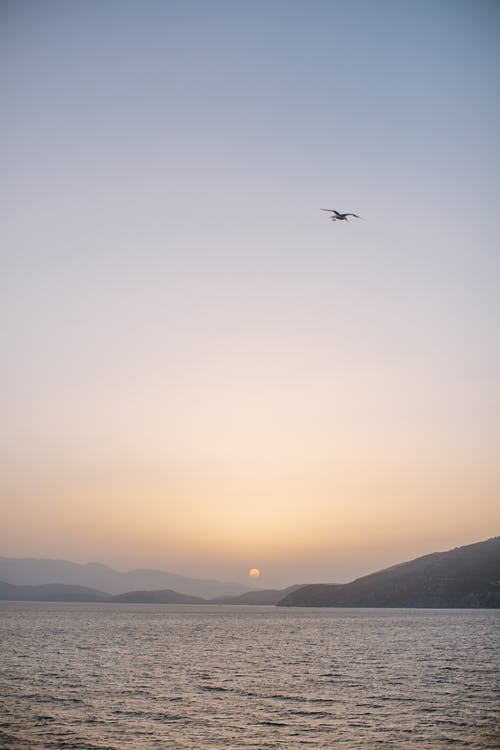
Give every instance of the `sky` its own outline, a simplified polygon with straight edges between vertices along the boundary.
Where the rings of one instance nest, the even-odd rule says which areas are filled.
[[[1,554],[103,562],[118,568],[155,567],[182,574],[247,582],[249,568],[260,568],[259,586],[283,586],[298,582],[341,582],[411,557],[499,535],[500,413],[499,254],[500,6],[487,0],[228,1],[3,0],[0,9],[1,184],[0,383]],[[332,223],[320,207],[355,212],[364,218]]]

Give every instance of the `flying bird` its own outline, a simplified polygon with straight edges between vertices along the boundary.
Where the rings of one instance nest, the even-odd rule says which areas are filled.
[[[347,217],[352,216],[356,218],[363,218],[353,213],[341,213],[333,209],[321,209],[321,210],[330,212],[333,215],[330,217],[332,221],[343,220],[348,221]]]

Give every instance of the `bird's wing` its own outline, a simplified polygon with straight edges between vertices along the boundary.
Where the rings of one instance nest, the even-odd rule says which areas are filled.
[[[322,208],[319,210],[327,211],[331,213],[336,213],[334,209],[326,209]]]
[[[352,216],[358,218],[363,218],[357,215],[358,214],[351,213],[347,213],[343,215],[346,216]]]

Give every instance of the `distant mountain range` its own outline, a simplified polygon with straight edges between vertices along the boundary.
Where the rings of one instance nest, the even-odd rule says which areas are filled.
[[[200,597],[191,596],[168,589],[153,591],[132,591],[106,598],[107,602],[115,603],[176,604],[203,604],[209,601]]]
[[[94,589],[111,594],[119,594],[137,590],[154,590],[169,589],[195,597],[210,598],[239,595],[250,590],[246,586],[236,583],[206,579],[195,579],[159,570],[137,569],[125,572],[120,572],[100,563],[79,564],[63,560],[51,559],[18,558],[0,557],[0,580],[15,585],[37,585],[57,583]]]
[[[282,590],[267,590],[251,592],[238,596],[209,599],[184,594],[169,589],[157,590],[140,590],[114,595],[98,590],[85,587],[65,584],[14,585],[0,581],[0,600],[19,601],[57,602],[70,602],[123,603],[156,604],[239,604],[270,605],[275,604],[287,594],[297,587],[293,586]]]
[[[157,571],[138,570],[122,574],[100,564],[80,565],[63,561],[0,558],[0,579],[8,572],[13,577],[26,579],[31,572],[43,578],[55,571],[54,575],[76,573],[77,581],[31,581],[27,583],[0,581],[0,600],[88,602],[115,603],[268,605],[310,607],[411,607],[438,608],[500,608],[500,536],[489,540],[443,552],[433,553],[368,575],[346,584],[324,584],[294,585],[282,590],[272,589],[200,596],[186,591],[186,587],[197,590],[212,591],[218,587],[243,588],[237,584],[225,584],[215,581],[200,581]],[[184,590],[143,586],[130,590],[114,592],[108,587],[81,585],[82,576],[95,581],[99,579],[111,581],[115,587],[129,581],[177,580],[182,583]]]
[[[41,601],[92,602],[105,601],[108,596],[104,592],[82,586],[78,586],[63,584],[18,585],[13,585],[0,580],[0,600],[19,601]]]
[[[237,596],[227,596],[214,599],[209,603],[220,604],[231,604],[236,605],[240,604],[247,605],[275,605],[291,592],[301,588],[301,585],[293,585],[284,589],[273,589],[250,591]]]
[[[279,602],[277,606],[323,607],[414,607],[437,608],[500,608],[500,536],[486,541],[424,556],[360,578],[348,584],[338,585],[313,584],[302,587],[288,594]]]

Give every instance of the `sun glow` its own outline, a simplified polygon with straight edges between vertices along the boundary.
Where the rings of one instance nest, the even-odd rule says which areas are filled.
[[[251,578],[256,579],[260,577],[260,570],[256,568],[251,568],[253,569],[250,569],[248,574]]]

